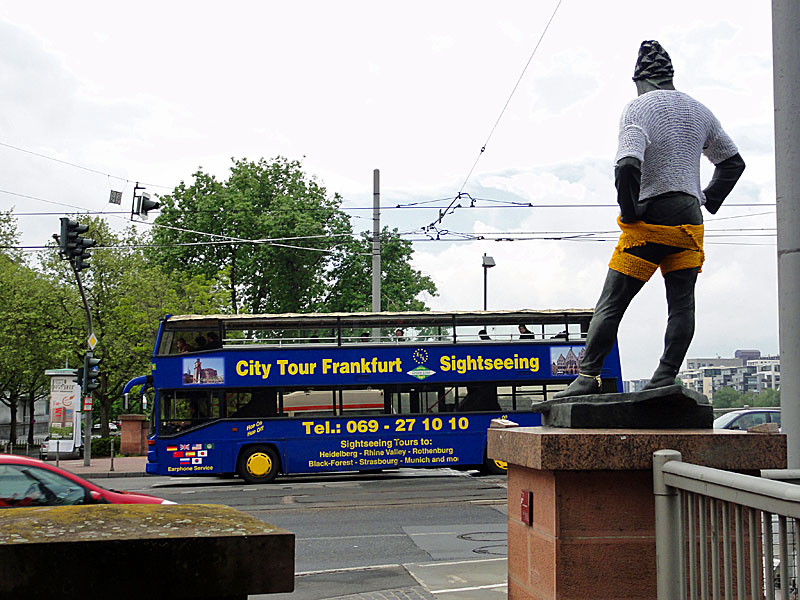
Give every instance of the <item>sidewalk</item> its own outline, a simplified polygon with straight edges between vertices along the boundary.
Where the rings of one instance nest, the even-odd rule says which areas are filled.
[[[83,477],[89,478],[138,477],[145,475],[146,456],[137,456],[135,457],[115,457],[113,461],[113,470],[111,470],[111,457],[91,457],[90,466],[84,466],[84,459],[59,460],[59,467]],[[56,460],[51,460],[47,463],[55,466]]]

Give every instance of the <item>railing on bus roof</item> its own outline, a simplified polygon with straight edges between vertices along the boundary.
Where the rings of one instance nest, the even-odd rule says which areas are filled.
[[[584,340],[593,311],[584,309],[538,311],[413,312],[399,313],[354,313],[259,315],[184,315],[167,317],[162,322],[159,355],[219,348],[221,344],[233,348],[245,346],[296,346],[300,344],[322,344],[338,346],[360,344],[372,345],[490,343],[530,342],[575,343]],[[206,336],[216,343],[205,345]],[[179,340],[183,343],[181,349],[176,348]]]
[[[402,345],[440,343],[476,343],[481,344],[494,343],[527,342],[550,343],[573,342],[579,343],[585,341],[586,333],[576,333],[565,336],[537,334],[524,340],[520,340],[518,335],[510,334],[495,334],[488,338],[473,334],[459,335],[445,334],[413,336],[405,336],[401,339],[391,335],[365,338],[361,336],[341,336],[341,345],[359,344]],[[281,337],[253,337],[243,338],[224,338],[223,343],[225,347],[232,347],[262,345],[294,346],[311,344],[334,345],[339,345],[339,338],[334,336],[304,337],[285,338]]]

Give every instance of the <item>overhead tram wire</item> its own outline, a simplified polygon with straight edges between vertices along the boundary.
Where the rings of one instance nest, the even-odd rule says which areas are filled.
[[[88,167],[60,159],[39,153],[3,142],[0,142],[0,146],[35,156],[75,168],[123,181],[127,183],[135,183],[135,181],[124,177],[112,174]],[[167,186],[158,184],[143,182],[138,182],[148,186],[169,189],[175,186]]]
[[[407,241],[418,242],[438,241],[447,243],[452,242],[483,241],[509,242],[550,241],[616,242],[618,238],[617,231],[553,231],[531,232],[497,232],[482,234],[473,234],[458,232],[443,232],[456,237],[448,239],[433,239],[429,237],[410,239],[405,237],[419,232],[415,230],[400,233]],[[315,248],[282,243],[288,241],[332,237],[324,234],[324,236],[300,236],[281,238],[271,238],[260,240],[228,240],[181,242],[166,244],[120,244],[109,246],[96,246],[94,250],[142,248],[162,248],[177,247],[261,244],[312,251],[332,253],[336,250]],[[767,237],[776,239],[776,231],[772,228],[743,228],[727,230],[712,230],[707,232],[706,243],[717,245],[774,246],[774,243],[725,242],[720,240],[727,238],[737,239]],[[13,249],[27,251],[52,251],[55,246],[28,246],[0,245],[0,249]],[[352,234],[340,234],[333,237],[350,237]],[[371,252],[357,253],[364,256],[371,256]],[[343,245],[344,241],[336,244]]]
[[[93,247],[92,251],[101,250],[128,249],[185,247],[200,246],[239,245],[265,245],[325,253],[334,253],[336,250],[303,246],[281,243],[282,241],[318,238],[344,237],[350,234],[340,234],[336,236],[299,236],[295,238],[276,238],[269,240],[228,240],[193,242],[179,242],[167,244],[132,244],[98,245]],[[27,251],[43,251],[58,250],[58,246],[28,246],[0,245],[0,249],[13,249]],[[371,256],[371,252],[354,253],[363,256]]]
[[[463,197],[469,198],[472,204],[479,202],[492,203],[496,206],[480,206],[476,204],[470,208],[483,209],[513,208],[550,209],[618,208],[617,203],[591,203],[573,204],[561,203],[537,204],[501,199],[482,197],[473,197],[468,194],[462,194]],[[0,189],[0,193],[23,198],[75,209],[83,214],[94,214],[111,215],[120,214],[129,215],[130,211],[94,211],[81,207],[27,194]],[[313,207],[271,208],[270,212],[291,212],[350,211],[371,211],[375,208],[371,206],[348,206],[335,209],[327,207]],[[436,202],[446,202],[448,198],[433,199],[381,207],[381,210],[427,210],[431,208],[442,208],[427,206]],[[726,203],[725,208],[734,208],[775,207],[777,203]],[[774,210],[764,212],[713,218],[705,222],[710,222],[728,219],[774,214]],[[218,213],[220,209],[193,209],[182,211],[186,214],[197,214]],[[48,212],[31,212],[14,212],[18,216],[45,216],[63,214]],[[252,209],[226,209],[227,213],[248,212]]]
[[[563,0],[559,0],[550,18],[544,28],[519,77],[507,99],[486,140],[481,148],[458,193],[452,200],[443,213],[440,209],[439,218],[423,229],[427,230],[431,229],[435,229],[437,224],[441,224],[443,218],[454,211],[453,205],[461,198],[464,190],[487,146],[499,124],[523,78],[549,28],[555,17],[561,5]]]

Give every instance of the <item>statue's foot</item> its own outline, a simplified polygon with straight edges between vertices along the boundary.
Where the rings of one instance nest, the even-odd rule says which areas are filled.
[[[647,390],[670,386],[675,384],[678,369],[666,364],[662,360],[648,383],[643,388],[643,390]]]
[[[667,378],[656,379],[652,379],[645,384],[642,390],[653,390],[657,388],[670,386],[671,385],[675,385],[675,377],[665,377]]]
[[[553,395],[555,399],[578,396],[597,394],[601,393],[601,380],[599,376],[581,374],[565,389]]]

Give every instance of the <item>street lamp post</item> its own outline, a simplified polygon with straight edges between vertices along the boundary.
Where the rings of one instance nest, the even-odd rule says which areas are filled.
[[[483,309],[487,311],[487,275],[488,269],[496,265],[495,260],[490,255],[489,257],[485,252],[482,258],[482,266],[484,271],[483,302]]]

